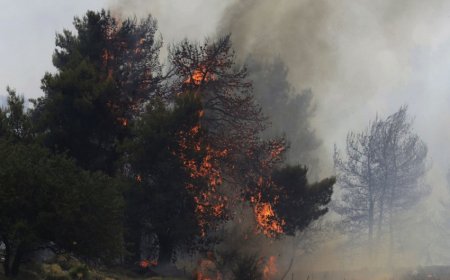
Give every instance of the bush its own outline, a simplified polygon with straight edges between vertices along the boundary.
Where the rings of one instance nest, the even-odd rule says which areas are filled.
[[[235,268],[232,271],[233,275],[233,279],[238,280],[261,280],[262,278],[262,272],[260,268],[260,264],[258,258],[254,255],[250,255],[248,256],[244,256],[238,259],[236,262]]]
[[[68,275],[64,274],[60,274],[62,275],[50,275],[46,276],[45,280],[71,280],[71,279]]]
[[[81,279],[86,280],[90,279],[90,272],[87,266],[85,265],[77,265],[79,266],[72,267],[69,271],[69,275],[70,275],[72,279]]]

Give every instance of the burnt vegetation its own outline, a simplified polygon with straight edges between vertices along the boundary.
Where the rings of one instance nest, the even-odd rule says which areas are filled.
[[[237,209],[248,209],[251,216],[252,234],[275,239],[301,231],[327,212],[335,179],[329,178],[310,185],[307,179],[307,167],[298,165],[286,165],[287,142],[282,133],[266,134],[270,121],[256,101],[252,84],[246,67],[236,64],[229,35],[197,45],[186,40],[170,47],[167,66],[160,65],[159,57],[162,41],[156,37],[157,25],[153,18],[117,20],[106,11],[90,12],[74,21],[75,33],[66,30],[57,35],[53,62],[57,72],[45,74],[41,84],[45,95],[32,101],[32,108],[25,108],[23,99],[10,90],[8,103],[0,111],[0,241],[5,247],[4,272],[6,276],[18,276],[20,266],[33,252],[46,248],[75,255],[90,264],[134,266],[140,263],[146,266],[172,262],[181,254],[212,251],[222,239],[219,229],[226,223],[235,220],[239,214]],[[264,262],[252,257],[242,257],[241,261],[229,269],[240,279],[262,279]],[[306,120],[298,120],[309,137],[304,147],[314,149],[318,143]],[[304,93],[305,108],[310,108],[310,95]],[[272,88],[287,98],[288,84],[283,90]],[[203,279],[200,270],[196,279]],[[287,122],[285,116],[278,122]]]

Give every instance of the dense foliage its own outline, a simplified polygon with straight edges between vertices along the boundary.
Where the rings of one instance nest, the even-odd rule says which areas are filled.
[[[56,38],[56,49],[53,57],[56,73],[47,73],[42,80],[43,97],[33,101],[34,106],[29,112],[23,109],[23,99],[11,92],[8,106],[0,111],[0,211],[0,239],[7,247],[8,259],[5,263],[5,273],[16,272],[24,254],[45,246],[67,251],[91,260],[105,260],[133,264],[143,259],[157,259],[161,262],[172,262],[178,252],[192,252],[213,244],[210,235],[224,222],[234,219],[236,207],[248,207],[254,214],[256,232],[275,237],[305,229],[309,223],[326,213],[334,179],[327,179],[315,184],[309,184],[306,179],[306,167],[284,165],[286,142],[283,138],[262,137],[268,123],[254,97],[246,67],[236,64],[229,36],[199,45],[186,40],[171,47],[165,71],[158,59],[161,42],[155,38],[156,23],[152,18],[118,21],[107,12],[87,12],[84,17],[75,19],[76,34],[66,30]]]

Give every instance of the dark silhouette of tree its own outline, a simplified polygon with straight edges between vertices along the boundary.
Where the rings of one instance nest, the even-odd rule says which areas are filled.
[[[272,180],[277,187],[277,191],[272,194],[276,196],[278,200],[274,208],[278,216],[285,222],[284,229],[284,233],[288,235],[294,235],[298,231],[302,231],[308,227],[310,223],[316,220],[328,212],[327,206],[331,200],[335,178],[328,178],[316,183],[309,183],[307,179],[307,167],[298,166],[287,166],[283,168],[275,170],[272,176]]]
[[[66,152],[84,168],[95,171],[100,170],[112,175],[117,169],[116,162],[119,157],[117,148],[129,132],[128,127],[142,109],[144,102],[157,93],[160,69],[158,58],[160,42],[155,39],[156,22],[150,17],[139,22],[129,19],[119,23],[109,13],[102,11],[98,13],[89,11],[83,18],[75,18],[74,25],[77,31],[76,35],[67,30],[57,35],[56,42],[57,47],[53,56],[53,63],[57,69],[57,74],[47,73],[41,81],[45,96],[34,101],[35,107],[33,114],[38,130],[42,135],[46,146],[57,152]]]
[[[24,112],[23,99],[10,90],[7,107],[0,111],[0,155],[1,159],[0,164],[0,240],[5,246],[4,272],[6,276],[16,276],[22,263],[30,253],[36,250],[49,247],[74,253],[82,257],[108,260],[121,254],[123,243],[122,211],[123,203],[120,192],[121,182],[98,172],[92,173],[81,169],[72,161],[64,156],[54,155],[46,149],[35,143],[31,133],[29,114]]]
[[[125,145],[127,152],[126,161],[129,166],[129,176],[135,178],[136,183],[126,194],[127,202],[127,221],[134,247],[131,251],[138,254],[135,258],[139,260],[142,236],[156,235],[159,251],[159,262],[168,262],[173,260],[176,252],[183,249],[188,251],[194,247],[200,234],[200,230],[195,211],[195,193],[186,187],[187,182],[192,180],[182,161],[177,154],[179,147],[179,133],[180,129],[188,130],[197,120],[198,103],[194,100],[188,100],[187,96],[178,101],[173,109],[168,108],[161,100],[150,103],[141,118],[136,124],[133,130],[133,136]],[[197,158],[203,156],[199,152]]]
[[[289,146],[289,149],[286,154],[286,161],[290,164],[300,164],[307,165],[310,171],[313,171],[315,178],[318,173],[319,164],[317,151],[321,144],[310,123],[315,111],[315,107],[313,103],[313,94],[311,90],[298,91],[288,82],[288,69],[284,62],[278,57],[274,58],[273,61],[264,63],[259,61],[254,56],[250,56],[246,59],[246,63],[249,73],[249,79],[251,79],[253,84],[255,99],[261,106],[264,114],[268,117],[270,125],[263,134],[266,138],[270,138],[284,136]]]

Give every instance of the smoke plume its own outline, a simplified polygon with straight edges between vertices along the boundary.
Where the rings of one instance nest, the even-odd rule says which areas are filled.
[[[422,206],[421,217],[414,216],[413,221],[425,220],[430,221],[429,216],[435,216],[437,196],[448,195],[446,191],[435,187],[446,184],[445,176],[450,165],[450,131],[447,126],[450,115],[448,108],[450,87],[448,80],[450,65],[450,18],[448,14],[450,2],[442,0],[355,1],[349,0],[238,0],[222,1],[218,0],[192,1],[123,1],[113,0],[110,6],[114,12],[125,16],[151,13],[159,22],[161,32],[166,43],[171,43],[182,39],[201,40],[206,36],[222,35],[231,33],[232,43],[240,62],[249,62],[249,55],[253,61],[253,79],[267,85],[282,84],[282,95],[272,86],[274,101],[270,101],[270,92],[262,87],[255,87],[258,98],[270,116],[278,116],[270,135],[286,132],[297,157],[305,164],[314,164],[319,158],[321,177],[332,175],[332,151],[334,142],[342,147],[348,130],[361,131],[377,114],[384,117],[393,113],[402,105],[408,104],[411,115],[416,117],[415,130],[428,146],[433,165],[427,179],[434,188],[434,200]],[[428,244],[437,238],[420,236],[410,235],[411,251],[418,250],[414,256],[405,252],[404,256],[405,265],[423,261],[426,249],[430,251],[426,254],[438,255]],[[343,259],[336,248],[338,242],[333,242],[330,246],[323,248],[310,259],[316,264],[331,258],[335,261]],[[302,113],[298,115],[307,120],[303,122],[289,121],[293,108],[285,109],[283,104],[296,104],[289,101],[300,97]],[[299,139],[304,139],[305,134],[311,141],[303,145],[293,143]],[[269,70],[282,69],[282,75],[271,75]],[[327,240],[337,237],[332,233],[328,234]],[[434,231],[428,230],[428,235],[435,235]],[[286,98],[282,103],[275,98]],[[416,224],[416,229],[427,226]],[[275,68],[276,62],[283,66]]]
[[[333,143],[343,141],[348,130],[352,128],[362,128],[378,113],[384,115],[393,112],[401,105],[413,99],[412,114],[420,116],[423,109],[419,104],[427,98],[410,85],[416,78],[418,64],[424,49],[428,51],[440,45],[449,33],[448,28],[450,21],[446,14],[450,3],[438,0],[430,1],[379,1],[283,0],[278,1],[262,0],[236,1],[226,9],[219,25],[220,33],[231,33],[234,47],[243,59],[249,54],[264,60],[271,57],[279,56],[286,64],[289,70],[288,78],[291,84],[298,89],[311,88],[317,108],[313,124],[324,144],[323,165],[324,176],[331,171],[331,158],[330,153]],[[427,83],[422,83],[422,87],[427,87]]]

